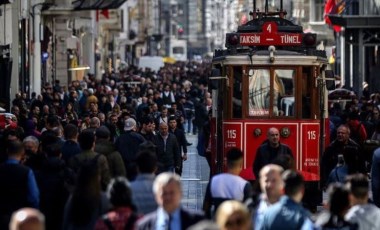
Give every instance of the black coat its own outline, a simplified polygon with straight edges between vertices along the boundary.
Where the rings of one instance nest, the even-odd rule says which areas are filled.
[[[263,143],[257,150],[255,159],[253,163],[253,172],[257,180],[258,177],[259,179],[259,173],[262,168],[266,165],[272,163],[279,155],[283,154],[288,155],[294,158],[293,155],[292,151],[289,147],[289,146],[284,144],[280,144],[278,148],[273,148],[268,144],[270,143]]]
[[[181,220],[181,229],[185,230],[186,229],[200,221],[204,219],[205,218],[203,214],[198,212],[192,212],[192,211],[181,208],[180,212]],[[154,230],[156,226],[157,216],[157,211],[156,211],[149,214],[148,214],[138,221],[137,226],[137,230]]]
[[[154,143],[156,146],[156,150],[158,161],[160,163],[159,167],[166,168],[171,166],[180,168],[181,162],[181,156],[179,153],[179,149],[177,139],[175,135],[171,133],[169,133],[166,141],[166,149],[164,140],[160,134],[155,135]]]

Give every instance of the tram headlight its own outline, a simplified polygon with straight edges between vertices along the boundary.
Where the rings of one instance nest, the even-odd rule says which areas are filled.
[[[290,136],[290,129],[287,127],[285,127],[281,129],[280,132],[281,137],[286,138]]]
[[[228,47],[235,46],[239,44],[239,38],[238,34],[234,33],[229,33],[228,35],[227,33],[226,43],[226,47]]]
[[[315,47],[316,45],[316,34],[311,33],[307,33],[303,35],[303,44],[306,46],[311,47]]]

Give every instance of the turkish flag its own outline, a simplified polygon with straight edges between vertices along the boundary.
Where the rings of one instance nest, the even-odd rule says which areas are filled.
[[[109,19],[109,10],[107,9],[103,9],[101,10],[97,10],[96,15],[96,21],[99,21],[99,14],[103,15],[106,19]]]
[[[340,32],[341,30],[341,26],[333,25],[332,24],[332,23],[328,16],[330,14],[337,14],[337,8],[345,1],[343,0],[338,1],[338,6],[337,5],[337,1],[335,0],[327,0],[326,4],[325,2],[324,15],[324,19],[326,23],[327,24],[333,27],[334,31],[336,32]]]

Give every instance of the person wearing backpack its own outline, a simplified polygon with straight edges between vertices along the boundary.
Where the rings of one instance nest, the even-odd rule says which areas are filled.
[[[82,165],[92,160],[96,161],[99,168],[101,183],[102,190],[105,191],[109,183],[111,178],[107,160],[105,156],[98,153],[94,152],[95,144],[95,136],[94,132],[84,130],[79,134],[78,141],[82,152],[72,157],[69,162],[69,166],[74,172],[78,172]]]

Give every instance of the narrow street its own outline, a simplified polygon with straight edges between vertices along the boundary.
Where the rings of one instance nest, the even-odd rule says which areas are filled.
[[[196,148],[197,144],[197,135],[186,135],[188,142],[192,143],[192,145],[188,147],[188,160],[184,162],[183,167],[182,181],[183,191],[183,196],[182,203],[183,201],[183,206],[193,210],[202,210],[203,199],[208,181],[209,173],[209,167],[205,158],[198,155]]]

